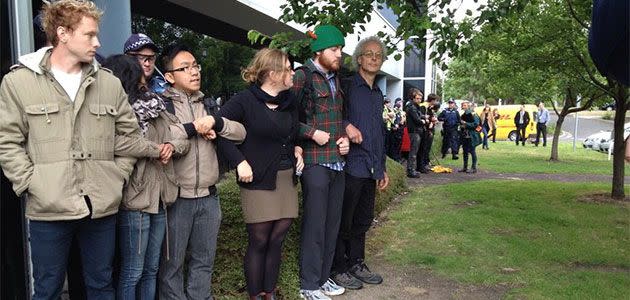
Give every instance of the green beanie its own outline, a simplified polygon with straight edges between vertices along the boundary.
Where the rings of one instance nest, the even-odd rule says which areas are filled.
[[[338,28],[332,25],[321,25],[317,27],[316,26],[314,34],[310,33],[308,34],[311,39],[310,48],[313,53],[319,51],[332,47],[337,46],[345,46],[344,36]]]

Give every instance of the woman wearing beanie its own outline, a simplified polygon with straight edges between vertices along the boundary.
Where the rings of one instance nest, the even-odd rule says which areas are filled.
[[[275,299],[276,287],[280,266],[282,243],[294,218],[298,216],[297,181],[296,173],[300,173],[303,167],[302,150],[296,143],[299,127],[297,103],[288,89],[292,87],[293,72],[287,54],[277,49],[263,49],[258,51],[249,65],[242,73],[243,79],[252,85],[228,101],[219,112],[224,117],[241,123],[246,127],[247,135],[243,143],[237,146],[226,140],[218,140],[221,145],[220,150],[228,159],[232,165],[237,165],[237,180],[240,187],[241,202],[248,235],[248,246],[244,261],[244,268],[248,292],[250,299]]]

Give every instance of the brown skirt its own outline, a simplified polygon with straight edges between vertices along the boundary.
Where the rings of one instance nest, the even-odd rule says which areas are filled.
[[[275,190],[252,190],[240,188],[241,203],[244,219],[246,223],[257,223],[264,222],[286,218],[296,218],[298,215],[298,195],[296,187],[293,183],[294,168],[278,171]]]

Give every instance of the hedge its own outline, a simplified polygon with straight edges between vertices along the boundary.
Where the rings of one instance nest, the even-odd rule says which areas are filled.
[[[247,244],[247,236],[244,222],[242,217],[238,187],[235,182],[234,175],[230,174],[224,180],[219,183],[218,188],[222,211],[222,223],[219,233],[217,250],[213,275],[212,287],[215,298],[220,299],[246,299],[247,295],[243,269],[243,259]],[[298,261],[301,218],[299,216],[291,227],[283,246],[283,258],[278,286],[280,299],[298,299],[299,283],[299,268]],[[404,167],[394,161],[388,159],[387,168],[390,179],[390,186],[384,191],[377,192],[377,196],[375,208],[377,215],[388,206],[392,199],[407,189]]]

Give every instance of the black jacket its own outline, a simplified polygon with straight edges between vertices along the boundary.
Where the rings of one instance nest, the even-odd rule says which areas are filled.
[[[525,127],[529,125],[530,119],[529,113],[526,110],[523,117],[524,119],[522,126]],[[514,119],[514,123],[516,127],[520,127],[518,121],[520,114],[520,110],[516,112]]]
[[[294,147],[296,143],[299,128],[297,102],[293,94],[288,91],[281,92],[277,97],[272,97],[253,84],[250,88],[235,95],[219,110],[219,115],[243,124],[247,132],[246,137],[242,144],[237,146],[225,139],[218,141],[227,144],[220,147],[223,155],[230,161],[230,165],[236,166],[245,159],[253,169],[253,181],[249,183],[237,182],[241,187],[253,190],[275,190],[277,173],[280,164],[282,152],[288,153],[293,165],[295,165]],[[284,128],[271,118],[270,114],[288,114],[284,116],[290,118],[290,128]],[[279,101],[279,107],[273,112],[264,103],[273,101]],[[294,184],[298,179],[294,177]]]
[[[410,100],[407,103],[405,110],[407,117],[407,123],[408,133],[423,133],[425,129],[427,121],[425,116],[422,112],[419,105]]]

